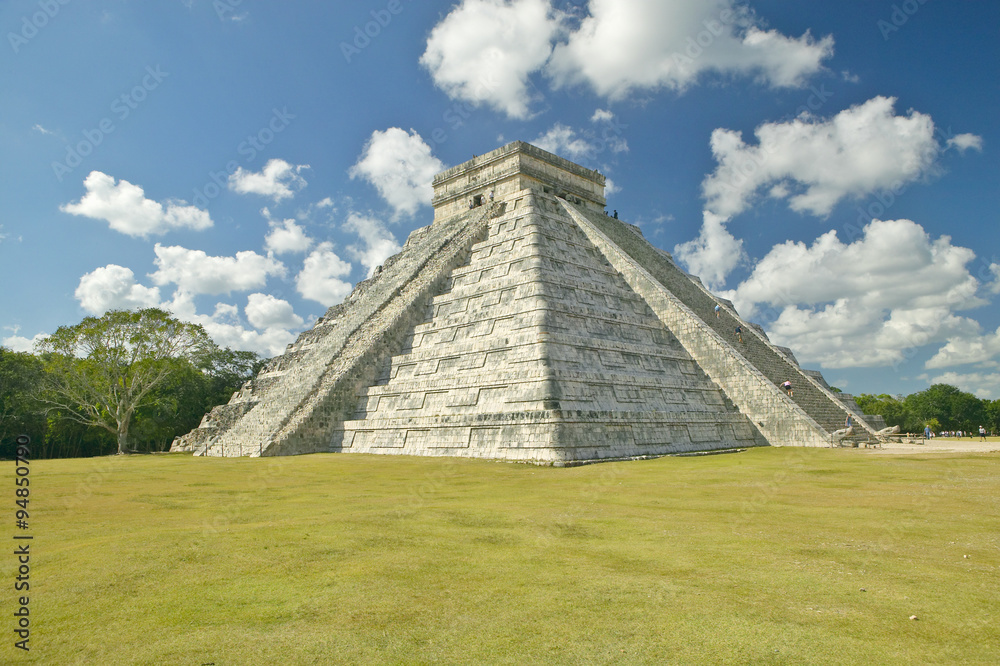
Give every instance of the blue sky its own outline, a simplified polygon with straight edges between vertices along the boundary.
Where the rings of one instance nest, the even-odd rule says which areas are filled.
[[[205,326],[219,344],[271,354],[279,352],[432,217],[429,182],[434,173],[514,140],[525,140],[604,173],[612,180],[608,205],[693,272],[834,384],[852,393],[910,393],[942,380],[984,397],[1000,398],[1000,248],[997,110],[1000,106],[1000,3],[933,0],[819,2],[703,0],[465,0],[461,3],[400,0],[338,2],[9,0],[0,5],[0,344],[27,351],[38,337],[110,308],[158,305]]]

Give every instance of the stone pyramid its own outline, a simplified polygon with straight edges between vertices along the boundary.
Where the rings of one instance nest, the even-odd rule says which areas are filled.
[[[768,445],[828,446],[850,413],[857,433],[876,437],[850,396],[832,393],[819,373],[801,370],[790,351],[771,345],[761,329],[741,320],[729,302],[717,298],[673,263],[670,255],[649,245],[637,228],[605,214],[604,176],[528,144],[515,142],[439,174],[434,181],[434,223],[412,232],[403,250],[383,265],[233,397],[207,415],[198,429],[175,441],[173,449],[215,456],[255,456],[345,452],[477,457],[563,465],[583,462]],[[791,380],[795,398],[786,396],[779,383]],[[745,330],[741,344],[733,333],[738,323]]]

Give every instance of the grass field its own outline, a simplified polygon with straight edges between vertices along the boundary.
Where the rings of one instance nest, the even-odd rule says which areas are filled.
[[[176,455],[31,462],[30,653],[14,649],[16,556],[0,556],[4,595],[2,663],[87,664],[565,663],[864,663],[1000,664],[1000,454],[865,457],[852,450],[767,449],[734,454],[606,464],[560,469],[469,460],[349,455],[317,455],[275,459],[207,459]],[[9,496],[8,544],[14,543],[14,462],[2,463]]]

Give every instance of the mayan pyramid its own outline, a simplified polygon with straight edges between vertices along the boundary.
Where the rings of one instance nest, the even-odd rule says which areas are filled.
[[[790,351],[771,344],[761,329],[741,320],[729,302],[717,298],[675,264],[669,254],[650,245],[636,227],[606,215],[603,176],[524,142],[515,142],[443,172],[434,179],[434,223],[412,232],[403,250],[391,258],[233,396],[230,402],[212,410],[197,429],[175,441],[172,449],[212,456],[262,456],[341,452],[477,457],[558,465],[766,445],[828,446],[850,413],[861,436],[876,436],[849,396],[833,394],[818,373],[800,369]],[[778,386],[787,379],[793,383],[794,399]],[[743,325],[742,344],[733,332]]]

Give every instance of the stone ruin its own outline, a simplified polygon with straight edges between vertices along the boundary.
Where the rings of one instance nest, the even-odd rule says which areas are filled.
[[[265,456],[341,452],[471,457],[561,465],[759,446],[829,446],[841,438],[848,415],[853,419],[852,438],[876,439],[879,425],[863,415],[850,396],[833,392],[818,372],[801,369],[790,350],[771,344],[761,328],[742,320],[729,302],[717,297],[642,237],[640,229],[605,213],[604,176],[523,142],[515,142],[443,172],[434,179],[434,222],[411,233],[402,251],[388,260],[234,395],[228,404],[214,408],[194,431],[175,440],[171,450],[210,456]],[[779,387],[786,379],[792,381],[794,398]],[[736,325],[743,326],[742,343],[735,336]]]

